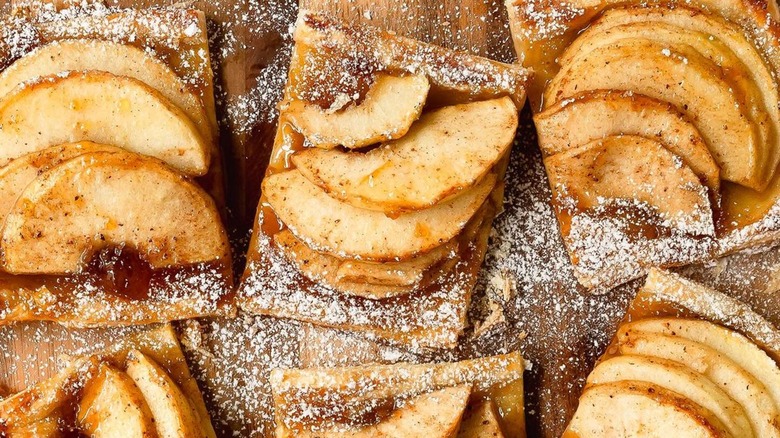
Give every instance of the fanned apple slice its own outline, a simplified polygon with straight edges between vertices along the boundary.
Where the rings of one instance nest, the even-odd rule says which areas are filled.
[[[138,153],[160,159],[177,169],[192,175],[204,175],[209,167],[210,147],[188,116],[157,91],[138,80],[100,71],[72,72],[40,78],[36,81],[25,83],[0,100],[0,165],[6,164],[9,160],[53,145],[86,140],[117,146]]]
[[[157,437],[156,430],[152,414],[141,392],[130,377],[126,374],[106,364],[101,364],[97,374],[84,388],[77,415],[81,431],[94,438],[123,436],[136,437]]]
[[[157,432],[160,438],[189,437],[205,437],[206,435],[201,428],[199,420],[190,401],[162,367],[140,351],[132,350],[127,354],[127,373],[135,383],[142,394],[152,413]]]
[[[200,98],[164,63],[155,57],[134,46],[108,41],[92,39],[76,39],[56,41],[36,49],[17,60],[0,74],[0,96],[5,96],[21,83],[38,78],[57,74],[68,71],[105,71],[114,75],[134,78],[157,90],[172,103],[185,112],[198,128],[203,138],[210,139],[214,136],[213,129]]]
[[[395,410],[386,418],[375,424],[358,429],[334,432],[328,431],[321,431],[313,432],[303,431],[293,434],[289,431],[281,432],[280,437],[323,438],[425,437],[432,438],[454,438],[457,434],[463,413],[468,402],[471,391],[470,384],[446,388],[419,395],[410,399],[401,407]]]
[[[425,104],[430,86],[427,77],[423,75],[395,76],[384,74],[378,74],[361,103],[354,105],[326,110],[313,103],[296,100],[291,102],[283,109],[285,117],[293,123],[314,147],[329,149],[340,146],[352,149],[368,146],[382,141],[396,139],[406,134],[414,121],[418,119]]]
[[[676,318],[650,318],[632,322],[621,328],[621,332],[639,331],[679,337],[691,340],[710,347],[732,360],[766,385],[777,405],[780,406],[780,370],[774,360],[750,340],[736,332],[707,321]]]
[[[451,257],[457,247],[457,242],[450,242],[423,255],[402,262],[374,263],[340,259],[333,256],[315,251],[299,240],[288,230],[282,230],[274,235],[274,242],[283,249],[286,256],[308,277],[316,281],[320,281],[341,292],[370,299],[383,299],[407,294],[426,285],[447,270],[443,267],[437,269],[436,275],[430,272],[431,267],[446,257]]]
[[[334,199],[310,181],[299,170],[295,169],[267,177],[263,184],[263,192],[278,218],[300,239],[314,249],[340,257],[374,261],[400,261],[430,251],[457,236],[483,203],[496,184],[496,174],[488,174],[480,184],[452,199],[427,209],[405,214],[393,219],[380,212],[357,208]]]
[[[427,208],[474,185],[489,172],[508,151],[513,141],[518,124],[517,109],[509,97],[445,107],[423,115],[402,138],[382,145],[365,153],[310,148],[295,154],[292,158],[294,164],[306,177],[334,197],[353,206],[394,214],[400,212]]]
[[[47,171],[26,188],[7,217],[0,242],[3,266],[8,272],[22,274],[67,273],[78,272],[94,251],[108,245],[126,246],[136,249],[154,268],[230,259],[226,234],[213,201],[203,190],[159,161],[127,152],[93,152],[77,156]]]
[[[708,346],[681,337],[662,335],[654,333],[620,329],[617,336],[619,353],[624,354],[650,356],[673,361],[682,364],[703,375],[725,391],[734,400],[744,407],[756,434],[765,437],[780,437],[780,412],[767,387],[754,376],[739,366],[731,359]]]
[[[85,142],[71,143],[48,148],[22,156],[13,160],[5,166],[0,168],[0,227],[4,222],[6,217],[13,208],[18,198],[27,186],[35,180],[40,174],[69,159],[88,152],[106,151],[115,152],[122,150],[112,146],[102,145],[86,141]]]
[[[457,438],[503,438],[505,437],[502,431],[501,425],[495,404],[490,400],[486,400],[481,402],[471,411],[464,415]]]
[[[760,161],[761,157],[765,157],[767,145],[760,144],[760,138],[739,96],[732,92],[732,88],[722,76],[722,71],[708,60],[691,49],[682,54],[664,45],[644,40],[625,39],[594,52],[589,56],[574,58],[573,62],[564,66],[550,84],[545,95],[545,101],[550,103],[574,96],[580,92],[601,89],[632,91],[671,103],[692,120],[706,142],[721,171],[721,178],[754,188],[761,188],[768,182],[763,180],[765,163]]]
[[[582,438],[601,438],[609,436],[624,437],[651,437],[722,438],[733,437],[725,429],[722,423],[710,412],[680,395],[656,385],[632,381],[622,381],[586,387],[579,401],[579,406],[564,435],[568,434]]]
[[[588,384],[594,385],[622,381],[640,381],[661,387],[674,392],[705,408],[718,418],[732,436],[748,437],[753,435],[752,425],[746,414],[745,409],[714,383],[701,374],[694,371],[682,364],[667,360],[653,357],[621,355],[607,359],[599,363],[589,375],[587,380]]]
[[[609,90],[597,90],[584,92],[547,108],[542,112],[534,116],[541,149],[547,155],[553,155],[604,137],[616,135],[636,135],[657,140],[673,153],[682,158],[686,163],[710,189],[713,196],[720,192],[720,171],[705,143],[695,126],[669,103],[635,93]]]
[[[773,79],[771,70],[757,49],[740,27],[715,14],[676,4],[674,8],[667,8],[636,6],[621,7],[608,10],[578,38],[577,43],[587,34],[592,33],[598,34],[596,40],[603,37],[603,30],[627,24],[638,24],[648,29],[650,36],[658,37],[658,25],[670,25],[705,35],[707,40],[711,42],[717,41],[721,45],[726,47],[743,63],[744,69],[738,69],[747,73],[744,77],[740,77],[732,72],[728,73],[732,80],[747,80],[759,88],[757,95],[762,102],[753,103],[756,108],[760,107],[768,113],[767,125],[771,125],[771,133],[768,139],[772,153],[769,159],[771,164],[767,168],[771,173],[764,178],[770,179],[780,159],[780,105],[777,82]],[[734,65],[733,61],[723,67],[732,69]],[[725,61],[722,57],[719,61]]]
[[[683,164],[680,159],[654,140],[636,136],[612,136],[545,158],[545,164],[554,196],[561,205],[570,205],[572,200],[583,211],[617,200],[637,201],[649,205],[659,214],[664,225],[695,235],[714,235],[714,225],[712,212],[706,189],[692,170]]]

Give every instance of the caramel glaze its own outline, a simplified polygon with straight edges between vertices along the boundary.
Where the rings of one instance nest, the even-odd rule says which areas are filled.
[[[55,275],[16,275],[0,272],[0,282],[5,290],[32,291],[44,287],[58,297],[58,302],[53,306],[35,309],[35,317],[39,319],[56,318],[70,306],[84,297],[74,296],[77,291],[95,291],[97,300],[111,299],[120,302],[141,302],[168,301],[181,298],[182,293],[203,293],[195,287],[177,288],[176,284],[189,284],[190,280],[196,284],[201,281],[208,285],[209,292],[216,284],[223,293],[218,300],[217,305],[229,303],[233,299],[232,282],[232,268],[224,261],[212,261],[183,266],[155,269],[135,250],[125,247],[108,247],[94,253],[81,271],[73,274]],[[0,302],[0,313],[7,304]]]
[[[560,69],[558,59],[565,50],[580,34],[586,30],[591,22],[597,19],[603,12],[599,7],[583,11],[574,18],[566,22],[568,30],[550,37],[522,42],[526,50],[522,65],[534,68],[535,74],[530,85],[528,95],[534,109],[540,111],[546,105],[542,97],[545,89]],[[773,179],[765,190],[760,192],[726,181],[722,181],[721,192],[721,204],[719,208],[713,207],[713,214],[717,236],[721,237],[759,221],[763,219],[780,198],[780,171],[776,171]]]

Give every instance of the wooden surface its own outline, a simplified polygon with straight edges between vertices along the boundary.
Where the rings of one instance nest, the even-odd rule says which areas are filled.
[[[502,305],[508,322],[489,337],[492,347],[520,347],[534,367],[525,375],[529,436],[558,437],[576,405],[582,380],[605,345],[635,289],[636,283],[600,296],[587,296],[575,285],[548,201],[550,196],[533,132],[526,112],[507,178],[506,211],[496,220],[496,234],[490,243],[494,254],[486,264],[481,289],[496,275],[505,275],[514,282],[516,293]],[[243,250],[259,193],[259,186],[274,131],[272,110],[285,78],[284,61],[290,42],[288,30],[295,17],[296,4],[286,0],[212,1],[195,1],[208,15],[213,38],[212,53],[217,54],[218,111],[222,124],[222,144],[228,166],[228,191],[237,250]],[[271,436],[266,376],[270,367],[297,365],[299,325],[246,316],[232,321],[200,321],[201,339],[186,342],[191,364],[209,403],[214,421],[222,436]],[[304,7],[334,12],[349,21],[369,22],[404,35],[504,61],[513,60],[504,10],[499,0],[407,0],[402,2],[355,0],[304,0]],[[54,359],[60,354],[100,347],[123,335],[124,330],[65,330],[50,324],[21,324],[0,329],[0,383],[15,391],[54,372]],[[741,255],[687,270],[689,274],[744,299],[775,323],[780,323],[780,306],[778,302],[780,251]],[[463,349],[462,356],[491,350],[486,349]],[[141,6],[164,3],[149,0],[131,2]],[[186,323],[178,328],[185,333],[198,328]],[[252,106],[237,105],[242,99],[252,101]],[[241,49],[223,50],[237,42]]]

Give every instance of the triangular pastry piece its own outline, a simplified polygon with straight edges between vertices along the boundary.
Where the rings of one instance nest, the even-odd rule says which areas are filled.
[[[577,410],[566,432],[579,436],[601,436],[612,433],[618,436],[663,436],[675,428],[691,436],[780,437],[780,426],[777,421],[780,410],[780,369],[776,361],[780,356],[780,331],[744,304],[726,295],[666,271],[653,269],[629,308],[608,349],[589,376]],[[614,416],[618,405],[620,414]]]
[[[484,253],[493,216],[501,209],[504,172],[525,96],[526,70],[411,40],[367,27],[342,25],[330,18],[302,10],[294,34],[295,45],[270,164],[266,174],[239,298],[244,310],[372,334],[398,343],[434,347],[452,347],[464,328],[467,306]]]
[[[58,374],[51,378],[0,401],[0,431],[12,437],[23,431],[38,434],[32,436],[57,436],[77,434],[99,437],[128,436],[139,437],[193,437],[214,438],[215,433],[198,386],[191,374],[175,333],[169,324],[142,331],[121,340],[111,349],[86,356],[71,358],[68,365]]]
[[[529,92],[541,148],[547,163],[555,163],[558,154],[610,136],[635,135],[659,142],[697,175],[701,184],[709,189],[709,216],[713,218],[714,233],[701,233],[682,228],[670,232],[654,223],[648,229],[642,210],[651,205],[641,199],[641,192],[632,197],[638,206],[593,218],[594,211],[581,210],[577,215],[590,226],[587,232],[569,233],[568,224],[579,220],[558,208],[558,217],[577,280],[588,289],[603,291],[643,275],[652,266],[670,267],[699,262],[738,250],[776,241],[780,235],[776,206],[780,200],[780,81],[780,61],[780,28],[776,6],[765,2],[719,0],[628,2],[607,0],[594,2],[583,0],[568,1],[506,0],[516,50],[524,66],[533,68],[536,74]],[[574,193],[586,190],[570,180],[571,185],[553,189]],[[629,188],[634,182],[625,174],[621,179]],[[572,196],[567,203],[576,204],[583,200]],[[632,235],[629,230],[643,230]]]
[[[522,417],[522,375],[525,367],[519,353],[508,354],[450,363],[372,365],[332,368],[274,370],[270,376],[275,406],[276,436],[327,436],[331,437],[372,436],[401,437],[455,437],[469,433],[506,430],[506,435],[476,435],[521,437],[526,431],[517,429],[517,417]],[[480,418],[493,425],[489,428],[461,422],[464,413],[470,418]]]

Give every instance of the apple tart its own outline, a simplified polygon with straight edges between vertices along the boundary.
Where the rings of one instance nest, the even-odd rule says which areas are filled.
[[[650,266],[676,266],[700,261],[777,239],[780,228],[777,205],[780,198],[780,178],[776,172],[780,158],[780,96],[778,89],[780,34],[775,8],[768,8],[766,2],[706,0],[687,2],[611,2],[514,0],[507,2],[516,48],[524,64],[537,72],[529,95],[536,112],[534,119],[552,191],[552,202],[579,281],[586,287],[604,289],[642,276]]]
[[[170,325],[163,325],[155,328],[147,329],[117,342],[116,346],[105,352],[69,359],[67,366],[55,376],[0,401],[0,436],[12,436],[57,437],[61,436],[124,437],[216,437],[197,383],[191,374],[175,333]]]
[[[0,40],[0,212],[0,323],[29,320],[50,320],[78,326],[136,324],[232,313],[232,261],[219,206],[224,205],[205,17],[199,11],[173,8],[155,10],[103,9],[82,16],[41,14],[22,8],[3,20],[5,39]]]
[[[519,353],[508,354],[450,363],[371,365],[332,368],[278,369],[272,371],[271,377],[277,437],[373,437],[377,436],[400,437],[524,437],[523,383],[524,361]]]
[[[780,357],[780,332],[746,305],[733,298],[674,274],[654,268],[632,303],[611,344],[588,377],[578,408],[565,433],[564,437],[647,436],[780,437],[780,370],[776,362]]]
[[[326,17],[303,11],[299,17],[294,35],[295,45],[271,160],[266,174],[239,298],[241,307],[252,312],[365,332],[391,341],[428,347],[452,347],[463,329],[472,289],[484,255],[492,219],[502,206],[503,176],[518,123],[518,110],[524,104],[527,70],[452,51],[369,28],[344,26]]]

